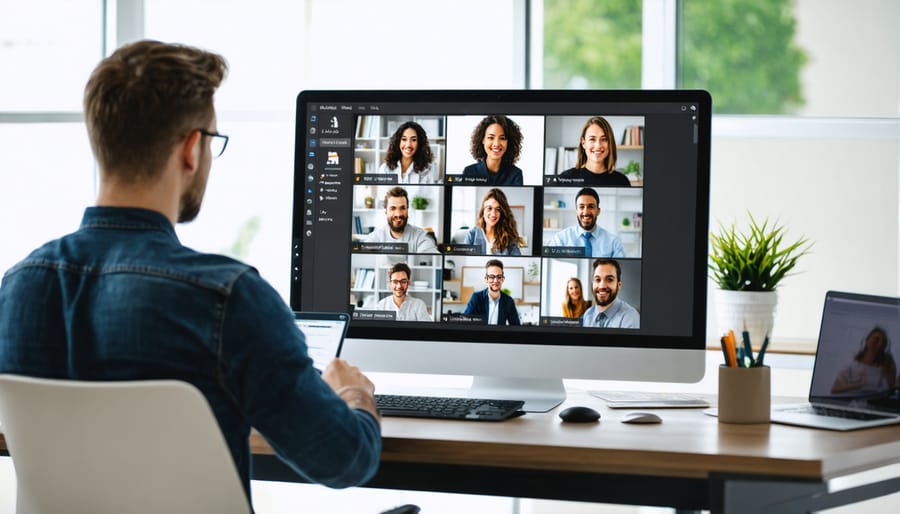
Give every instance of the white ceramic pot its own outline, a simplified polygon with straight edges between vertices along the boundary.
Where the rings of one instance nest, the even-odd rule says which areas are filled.
[[[748,291],[738,291],[715,289],[714,294],[718,332],[717,337],[726,334],[729,329],[734,330],[738,344],[742,344],[741,334],[745,321],[753,346],[758,348],[768,334],[771,338],[777,301],[777,292],[773,291],[760,292]]]

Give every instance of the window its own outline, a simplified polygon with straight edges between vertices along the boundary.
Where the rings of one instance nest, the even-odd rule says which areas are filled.
[[[27,1],[0,0],[0,69],[4,70],[4,78],[0,82],[0,111],[81,111],[82,89],[70,85],[85,83],[90,72],[102,54],[103,31],[102,26],[102,2],[95,0],[35,0]]]
[[[900,65],[896,56],[898,41],[895,28],[900,15],[900,8],[889,0],[870,0],[857,4],[828,0],[732,0],[728,2],[708,2],[685,0],[680,3],[678,56],[680,87],[708,89],[713,95],[716,112],[726,114],[792,114],[822,116],[894,116],[898,114],[897,89]]]
[[[591,88],[614,89],[641,88],[642,19],[642,0],[607,0],[600,2],[593,0],[559,0],[543,2],[543,87],[580,89]]]

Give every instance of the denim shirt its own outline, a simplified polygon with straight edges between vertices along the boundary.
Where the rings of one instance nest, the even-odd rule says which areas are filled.
[[[197,386],[208,400],[232,454],[249,499],[251,466],[248,438],[252,426],[260,432],[281,459],[307,480],[333,487],[348,487],[366,482],[376,472],[382,447],[378,420],[364,410],[351,409],[320,377],[308,355],[304,337],[294,324],[292,312],[279,295],[252,267],[224,256],[199,253],[181,245],[169,220],[159,212],[133,208],[91,207],[86,210],[79,230],[38,249],[4,275],[0,290],[0,373],[85,380],[179,379]]]

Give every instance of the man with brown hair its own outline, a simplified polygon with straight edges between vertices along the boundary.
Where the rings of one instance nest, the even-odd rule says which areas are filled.
[[[404,262],[397,262],[388,271],[389,286],[392,294],[381,299],[375,306],[375,310],[390,311],[395,312],[395,321],[433,321],[423,300],[408,295],[408,290],[411,280],[412,269]]]
[[[180,244],[173,225],[193,219],[199,212],[213,158],[223,153],[228,137],[218,133],[213,98],[228,69],[223,57],[194,48],[142,40],[119,49],[97,66],[85,87],[84,106],[89,138],[99,166],[99,190],[95,206],[86,208],[79,230],[43,246],[5,273],[0,291],[0,373],[85,380],[179,379],[197,386],[207,398],[229,447],[249,498],[250,458],[248,439],[251,427],[258,430],[286,463],[308,480],[339,488],[365,483],[376,471],[381,451],[380,420],[374,401],[374,384],[356,368],[337,359],[320,376],[309,358],[303,334],[295,326],[291,310],[254,268],[228,257],[194,251]]]
[[[421,228],[408,224],[409,200],[407,191],[401,187],[397,186],[392,188],[385,194],[384,203],[386,219],[386,225],[378,228],[367,237],[367,242],[392,243],[399,243],[407,245],[405,251],[409,253],[439,253],[434,240]]]

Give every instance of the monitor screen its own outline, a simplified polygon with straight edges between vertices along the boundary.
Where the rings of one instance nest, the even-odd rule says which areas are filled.
[[[348,356],[358,349],[361,367],[390,371],[503,376],[513,378],[614,378],[682,381],[702,378],[705,337],[710,125],[710,96],[704,91],[304,91],[298,95],[290,304],[295,311],[348,311],[352,320],[345,349]],[[672,355],[692,364],[673,364]]]

